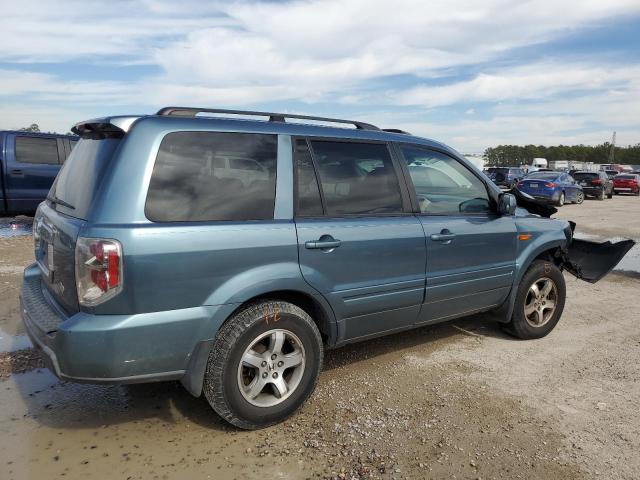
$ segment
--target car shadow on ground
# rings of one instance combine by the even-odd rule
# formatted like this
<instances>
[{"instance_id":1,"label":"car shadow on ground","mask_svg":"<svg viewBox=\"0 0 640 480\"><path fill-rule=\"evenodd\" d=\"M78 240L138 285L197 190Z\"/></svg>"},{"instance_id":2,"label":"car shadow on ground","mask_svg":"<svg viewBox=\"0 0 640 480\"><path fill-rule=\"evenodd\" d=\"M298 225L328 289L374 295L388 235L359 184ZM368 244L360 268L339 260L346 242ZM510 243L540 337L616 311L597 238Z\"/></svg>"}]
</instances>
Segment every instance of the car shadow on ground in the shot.
<instances>
[{"instance_id":1,"label":"car shadow on ground","mask_svg":"<svg viewBox=\"0 0 640 480\"><path fill-rule=\"evenodd\" d=\"M204 428L221 431L231 431L236 429L214 413L204 397L196 398L190 395L179 382L169 382L129 385L93 385L59 381L44 368L13 376L13 381L26 407L28 417L47 427L59 429L95 428L154 420L168 425L184 422L185 418ZM326 351L324 372L351 364L417 348L438 349L437 342L460 339L464 336L486 336L502 338L509 342L513 339L502 332L498 324L481 315L474 316L402 332Z\"/></svg>"}]
</instances>

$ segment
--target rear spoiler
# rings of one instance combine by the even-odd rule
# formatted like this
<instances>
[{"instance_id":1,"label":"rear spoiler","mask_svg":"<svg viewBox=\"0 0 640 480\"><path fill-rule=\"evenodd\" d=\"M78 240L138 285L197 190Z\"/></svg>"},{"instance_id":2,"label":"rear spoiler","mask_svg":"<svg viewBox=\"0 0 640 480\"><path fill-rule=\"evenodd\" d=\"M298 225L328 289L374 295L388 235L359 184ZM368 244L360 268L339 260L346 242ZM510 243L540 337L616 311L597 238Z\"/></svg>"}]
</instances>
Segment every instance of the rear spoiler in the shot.
<instances>
[{"instance_id":1,"label":"rear spoiler","mask_svg":"<svg viewBox=\"0 0 640 480\"><path fill-rule=\"evenodd\" d=\"M98 139L111 138L118 138L124 135L129 130L132 125L140 116L113 116L88 120L78 123L70 130L82 138Z\"/></svg>"}]
</instances>

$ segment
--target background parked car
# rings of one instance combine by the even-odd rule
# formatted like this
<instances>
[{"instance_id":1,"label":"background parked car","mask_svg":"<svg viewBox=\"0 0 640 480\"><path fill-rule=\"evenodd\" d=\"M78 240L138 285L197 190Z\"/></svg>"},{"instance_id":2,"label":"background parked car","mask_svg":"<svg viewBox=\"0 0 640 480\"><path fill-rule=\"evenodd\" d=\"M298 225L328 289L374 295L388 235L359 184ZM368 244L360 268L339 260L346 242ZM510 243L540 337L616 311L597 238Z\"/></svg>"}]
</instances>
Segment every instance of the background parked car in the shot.
<instances>
[{"instance_id":1,"label":"background parked car","mask_svg":"<svg viewBox=\"0 0 640 480\"><path fill-rule=\"evenodd\" d=\"M573 175L574 179L579 183L582 188L585 195L595 197L599 200L604 200L606 194L607 198L613 198L613 182L604 171L595 172L579 171Z\"/></svg>"},{"instance_id":2,"label":"background parked car","mask_svg":"<svg viewBox=\"0 0 640 480\"><path fill-rule=\"evenodd\" d=\"M529 174L517 184L517 189L539 200L561 206L566 202L571 202L581 204L584 200L584 194L581 187L569 174L561 172L545 171L540 171Z\"/></svg>"},{"instance_id":3,"label":"background parked car","mask_svg":"<svg viewBox=\"0 0 640 480\"><path fill-rule=\"evenodd\" d=\"M620 173L618 170L606 169L604 171L610 179L612 179Z\"/></svg>"},{"instance_id":4,"label":"background parked car","mask_svg":"<svg viewBox=\"0 0 640 480\"><path fill-rule=\"evenodd\" d=\"M618 194L623 193L631 193L637 196L640 195L640 174L618 174L613 180L614 193Z\"/></svg>"},{"instance_id":5,"label":"background parked car","mask_svg":"<svg viewBox=\"0 0 640 480\"><path fill-rule=\"evenodd\" d=\"M490 167L485 172L487 175L496 185L508 188L514 188L518 181L525 177L526 173L521 167Z\"/></svg>"},{"instance_id":6,"label":"background parked car","mask_svg":"<svg viewBox=\"0 0 640 480\"><path fill-rule=\"evenodd\" d=\"M44 200L61 166L70 154L77 141L77 137L72 136L14 131L0 131L0 214L34 213L40 202Z\"/></svg>"}]
</instances>

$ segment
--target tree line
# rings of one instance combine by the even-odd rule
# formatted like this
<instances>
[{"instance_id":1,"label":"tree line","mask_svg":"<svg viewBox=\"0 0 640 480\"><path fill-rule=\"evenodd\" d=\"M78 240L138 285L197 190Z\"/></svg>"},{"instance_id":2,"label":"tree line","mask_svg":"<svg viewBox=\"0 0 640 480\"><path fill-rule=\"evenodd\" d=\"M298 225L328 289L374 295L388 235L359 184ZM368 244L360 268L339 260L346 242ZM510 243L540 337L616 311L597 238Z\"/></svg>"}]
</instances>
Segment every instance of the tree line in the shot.
<instances>
[{"instance_id":1,"label":"tree line","mask_svg":"<svg viewBox=\"0 0 640 480\"><path fill-rule=\"evenodd\" d=\"M488 166L514 166L532 163L533 158L545 158L550 161L561 160L580 162L592 162L597 164L610 163L609 158L611 144L606 142L600 145L592 146L581 145L567 146L563 145L555 146L544 146L528 145L524 146L512 145L503 145L487 148L483 154ZM614 164L633 164L640 165L640 144L623 147L614 147Z\"/></svg>"}]
</instances>

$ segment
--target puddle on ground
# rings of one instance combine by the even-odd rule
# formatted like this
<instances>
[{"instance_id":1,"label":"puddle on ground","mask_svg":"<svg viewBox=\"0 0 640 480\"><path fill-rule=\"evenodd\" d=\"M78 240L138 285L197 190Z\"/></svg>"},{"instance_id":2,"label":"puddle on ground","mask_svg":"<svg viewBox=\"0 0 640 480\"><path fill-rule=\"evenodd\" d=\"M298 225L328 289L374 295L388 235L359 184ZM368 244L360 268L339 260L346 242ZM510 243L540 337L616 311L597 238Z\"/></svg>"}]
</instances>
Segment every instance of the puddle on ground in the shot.
<instances>
[{"instance_id":1,"label":"puddle on ground","mask_svg":"<svg viewBox=\"0 0 640 480\"><path fill-rule=\"evenodd\" d=\"M0 329L0 353L12 352L33 347L32 343L27 335L11 335L7 334Z\"/></svg>"},{"instance_id":2,"label":"puddle on ground","mask_svg":"<svg viewBox=\"0 0 640 480\"><path fill-rule=\"evenodd\" d=\"M15 218L0 218L0 238L4 238L31 235L32 233L32 229L33 219L30 217L17 217Z\"/></svg>"},{"instance_id":3,"label":"puddle on ground","mask_svg":"<svg viewBox=\"0 0 640 480\"><path fill-rule=\"evenodd\" d=\"M635 246L628 252L614 269L614 271L633 272L640 273L640 242L637 242ZM600 236L576 232L575 234L575 238L585 240L604 242L608 240L614 243L622 240L626 240L626 238L620 237L605 238Z\"/></svg>"},{"instance_id":4,"label":"puddle on ground","mask_svg":"<svg viewBox=\"0 0 640 480\"><path fill-rule=\"evenodd\" d=\"M268 430L257 432L245 432L234 429L216 415L203 398L193 398L176 382L124 386L86 385L58 381L51 373L43 369L12 376L0 385L0 438L4 439L0 453L0 477L10 479L35 478L91 478L95 480L118 478L214 478L218 479L311 478L311 467L296 459L284 456L261 459L256 453L256 445L264 445Z\"/></svg>"}]
</instances>

